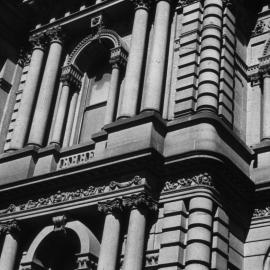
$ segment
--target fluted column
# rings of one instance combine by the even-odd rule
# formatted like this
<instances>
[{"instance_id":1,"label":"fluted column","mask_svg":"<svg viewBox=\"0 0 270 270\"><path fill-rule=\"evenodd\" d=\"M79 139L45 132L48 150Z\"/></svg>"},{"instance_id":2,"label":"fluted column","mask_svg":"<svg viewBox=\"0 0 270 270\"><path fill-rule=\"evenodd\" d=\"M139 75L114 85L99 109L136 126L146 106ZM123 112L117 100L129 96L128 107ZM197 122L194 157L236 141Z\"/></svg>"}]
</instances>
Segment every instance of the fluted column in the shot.
<instances>
[{"instance_id":1,"label":"fluted column","mask_svg":"<svg viewBox=\"0 0 270 270\"><path fill-rule=\"evenodd\" d=\"M79 89L81 84L82 75L80 71L72 65L70 65L65 67L64 66L61 77L62 85L62 89L57 113L55 122L54 124L52 138L50 143L52 144L56 144L61 145L61 140L64 127L64 122L66 115L66 114L68 107L70 92ZM75 112L75 107L71 109Z\"/></svg>"},{"instance_id":2,"label":"fluted column","mask_svg":"<svg viewBox=\"0 0 270 270\"><path fill-rule=\"evenodd\" d=\"M14 266L15 266L17 252L18 246L17 233L19 232L19 228L17 222L15 221L10 221L10 222L3 224L0 225L0 232L5 234L4 242L0 259L0 269L7 270L15 270Z\"/></svg>"},{"instance_id":3,"label":"fluted column","mask_svg":"<svg viewBox=\"0 0 270 270\"><path fill-rule=\"evenodd\" d=\"M201 47L199 73L198 93L197 106L197 110L208 110L217 112L218 106L219 85L220 65L221 49L222 29L223 7L223 0L205 0L204 9L203 29L202 30Z\"/></svg>"},{"instance_id":4,"label":"fluted column","mask_svg":"<svg viewBox=\"0 0 270 270\"><path fill-rule=\"evenodd\" d=\"M211 250L212 233L213 215L213 203L210 199L203 197L195 197L190 200L189 210L188 227L187 239L186 258L186 270L210 270Z\"/></svg>"},{"instance_id":5,"label":"fluted column","mask_svg":"<svg viewBox=\"0 0 270 270\"><path fill-rule=\"evenodd\" d=\"M103 203L99 203L98 210L106 214L103 232L100 252L97 270L116 270L117 259L119 247L120 234L121 224L120 216L123 209L122 202L119 198L114 200Z\"/></svg>"},{"instance_id":6,"label":"fluted column","mask_svg":"<svg viewBox=\"0 0 270 270\"><path fill-rule=\"evenodd\" d=\"M262 109L262 131L261 140L270 140L270 72L266 72L263 76L263 90Z\"/></svg>"},{"instance_id":7,"label":"fluted column","mask_svg":"<svg viewBox=\"0 0 270 270\"><path fill-rule=\"evenodd\" d=\"M125 207L130 207L130 214L128 227L127 238L127 242L125 250L123 266L123 270L141 270L143 267L144 247L145 243L145 236L147 220L147 215L149 211L157 210L157 205L150 196L144 193L139 194L130 196L132 197L127 197L123 199L123 203Z\"/></svg>"},{"instance_id":8,"label":"fluted column","mask_svg":"<svg viewBox=\"0 0 270 270\"><path fill-rule=\"evenodd\" d=\"M149 11L151 0L131 0L135 5L135 15L133 24L131 45L127 65L124 85L121 103L118 118L125 118L133 116L136 114L139 91L141 83L143 63L144 59L145 52L146 38L148 22Z\"/></svg>"},{"instance_id":9,"label":"fluted column","mask_svg":"<svg viewBox=\"0 0 270 270\"><path fill-rule=\"evenodd\" d=\"M50 47L48 56L43 77L38 98L36 107L31 128L28 141L28 145L33 145L42 146L48 122L54 90L59 68L61 58L62 50L62 34L60 28L54 28L49 30L48 35L50 39Z\"/></svg>"},{"instance_id":10,"label":"fluted column","mask_svg":"<svg viewBox=\"0 0 270 270\"><path fill-rule=\"evenodd\" d=\"M33 45L33 49L30 63L26 81L19 110L18 116L16 120L11 142L10 145L10 150L16 150L22 148L24 145L29 128L31 121L31 115L34 107L34 103L36 96L44 56L44 34L40 35L31 36L30 41Z\"/></svg>"},{"instance_id":11,"label":"fluted column","mask_svg":"<svg viewBox=\"0 0 270 270\"><path fill-rule=\"evenodd\" d=\"M164 84L164 75L166 56L170 20L171 0L158 0L156 5L156 9L154 25L154 29L153 38L151 44L152 44L150 52L149 62L149 66L146 73L146 79L144 87L142 100L141 111L148 110L160 111L162 91Z\"/></svg>"}]
</instances>

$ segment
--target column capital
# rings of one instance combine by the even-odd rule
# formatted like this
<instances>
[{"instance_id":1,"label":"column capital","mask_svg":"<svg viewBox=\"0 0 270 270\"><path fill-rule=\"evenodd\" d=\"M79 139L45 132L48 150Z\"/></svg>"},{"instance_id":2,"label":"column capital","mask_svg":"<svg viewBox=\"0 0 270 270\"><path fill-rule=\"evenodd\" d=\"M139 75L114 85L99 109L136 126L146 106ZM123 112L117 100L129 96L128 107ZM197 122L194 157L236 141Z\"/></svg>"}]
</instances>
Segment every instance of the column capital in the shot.
<instances>
[{"instance_id":1,"label":"column capital","mask_svg":"<svg viewBox=\"0 0 270 270\"><path fill-rule=\"evenodd\" d=\"M119 213L123 211L123 204L121 199L117 198L116 199L109 201L103 202L99 202L98 205L98 211L106 214Z\"/></svg>"},{"instance_id":2,"label":"column capital","mask_svg":"<svg viewBox=\"0 0 270 270\"><path fill-rule=\"evenodd\" d=\"M41 33L35 34L34 33L31 37L30 35L29 41L31 44L33 48L33 50L37 49L44 50L46 46L46 38L44 32Z\"/></svg>"},{"instance_id":3,"label":"column capital","mask_svg":"<svg viewBox=\"0 0 270 270\"><path fill-rule=\"evenodd\" d=\"M74 86L74 90L76 90L80 88L83 74L82 73L75 65L71 64L67 66L63 66L60 80L63 82L63 85Z\"/></svg>"},{"instance_id":4,"label":"column capital","mask_svg":"<svg viewBox=\"0 0 270 270\"><path fill-rule=\"evenodd\" d=\"M0 234L15 234L20 232L21 230L18 224L17 220L11 220L4 223L1 223L0 226Z\"/></svg>"},{"instance_id":5,"label":"column capital","mask_svg":"<svg viewBox=\"0 0 270 270\"><path fill-rule=\"evenodd\" d=\"M179 0L177 6L178 6L182 8L186 6L190 5L197 2L199 2L202 0Z\"/></svg>"},{"instance_id":6,"label":"column capital","mask_svg":"<svg viewBox=\"0 0 270 270\"><path fill-rule=\"evenodd\" d=\"M151 8L153 1L154 0L130 0L134 5L136 10L137 9L144 9L149 10Z\"/></svg>"},{"instance_id":7,"label":"column capital","mask_svg":"<svg viewBox=\"0 0 270 270\"><path fill-rule=\"evenodd\" d=\"M123 198L123 203L124 207L131 208L136 209L134 208L141 209L146 209L152 211L157 211L158 209L158 203L148 194L144 192L137 194L130 195L132 196L127 196Z\"/></svg>"},{"instance_id":8,"label":"column capital","mask_svg":"<svg viewBox=\"0 0 270 270\"><path fill-rule=\"evenodd\" d=\"M46 35L48 38L50 43L62 43L64 38L64 34L61 26L59 26L51 28L46 31Z\"/></svg>"},{"instance_id":9,"label":"column capital","mask_svg":"<svg viewBox=\"0 0 270 270\"><path fill-rule=\"evenodd\" d=\"M111 48L110 63L112 64L113 68L119 68L126 65L127 61L128 55L127 51L122 47Z\"/></svg>"}]
</instances>

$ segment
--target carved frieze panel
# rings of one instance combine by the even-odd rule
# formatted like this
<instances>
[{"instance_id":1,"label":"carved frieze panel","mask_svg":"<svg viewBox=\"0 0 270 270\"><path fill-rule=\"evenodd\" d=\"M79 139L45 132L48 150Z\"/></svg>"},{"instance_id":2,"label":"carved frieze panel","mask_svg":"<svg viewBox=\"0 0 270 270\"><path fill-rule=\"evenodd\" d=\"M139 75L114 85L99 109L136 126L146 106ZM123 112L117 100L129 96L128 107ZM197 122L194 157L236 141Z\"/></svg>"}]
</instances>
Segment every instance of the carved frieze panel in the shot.
<instances>
[{"instance_id":1,"label":"carved frieze panel","mask_svg":"<svg viewBox=\"0 0 270 270\"><path fill-rule=\"evenodd\" d=\"M135 186L142 185L146 185L146 179L139 176L135 176L130 180L125 182L121 182L111 181L108 185L96 186L92 186L92 185L78 189L70 191L60 191L60 190L55 193L48 196L39 198L35 200L29 200L24 203L16 205L17 204L11 204L5 209L0 210L0 216L6 214L24 211L34 209L45 207L62 203L84 199L102 194L111 192Z\"/></svg>"},{"instance_id":2,"label":"carved frieze panel","mask_svg":"<svg viewBox=\"0 0 270 270\"><path fill-rule=\"evenodd\" d=\"M166 181L162 190L162 193L168 192L185 188L195 186L213 186L213 183L212 176L207 173L200 173L200 174L192 176L193 177L182 178L175 180Z\"/></svg>"}]
</instances>

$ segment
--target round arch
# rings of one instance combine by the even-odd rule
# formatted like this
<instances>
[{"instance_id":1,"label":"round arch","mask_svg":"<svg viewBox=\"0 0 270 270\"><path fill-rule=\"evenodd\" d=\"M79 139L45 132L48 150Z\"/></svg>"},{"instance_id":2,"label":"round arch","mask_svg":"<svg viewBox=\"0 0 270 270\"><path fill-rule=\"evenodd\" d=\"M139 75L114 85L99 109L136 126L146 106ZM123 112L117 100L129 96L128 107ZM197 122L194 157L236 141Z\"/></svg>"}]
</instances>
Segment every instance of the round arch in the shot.
<instances>
[{"instance_id":1,"label":"round arch","mask_svg":"<svg viewBox=\"0 0 270 270\"><path fill-rule=\"evenodd\" d=\"M79 221L72 221L66 223L65 228L69 229L74 232L77 236L79 240L80 244L80 251L78 257L81 253L82 256L89 254L89 256L96 258L99 256L100 244L95 236L84 224ZM42 229L32 242L27 252L23 256L21 261L21 265L31 265L36 264L39 260L36 255L37 255L37 250L40 245L50 234L54 232L54 226L50 225Z\"/></svg>"},{"instance_id":2,"label":"round arch","mask_svg":"<svg viewBox=\"0 0 270 270\"><path fill-rule=\"evenodd\" d=\"M121 38L115 31L108 29L101 29L97 34L93 36L91 34L87 36L80 42L78 44L74 49L70 55L67 61L67 65L73 65L75 64L78 57L83 50L93 42L98 40L102 40L102 39L110 41L112 45L112 49L119 49L128 52L128 50L127 46L123 40Z\"/></svg>"}]
</instances>

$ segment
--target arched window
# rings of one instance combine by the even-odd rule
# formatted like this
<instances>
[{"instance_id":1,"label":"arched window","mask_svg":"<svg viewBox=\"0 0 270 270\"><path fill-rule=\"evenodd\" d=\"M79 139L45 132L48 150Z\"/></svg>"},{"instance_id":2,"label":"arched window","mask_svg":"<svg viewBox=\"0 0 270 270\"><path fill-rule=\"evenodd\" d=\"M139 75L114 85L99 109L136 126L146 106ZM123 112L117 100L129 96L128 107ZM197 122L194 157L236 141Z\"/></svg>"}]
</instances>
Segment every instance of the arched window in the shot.
<instances>
[{"instance_id":1,"label":"arched window","mask_svg":"<svg viewBox=\"0 0 270 270\"><path fill-rule=\"evenodd\" d=\"M121 73L127 57L127 50L125 45L115 31L102 29L93 37L90 35L80 42L71 54L63 70L69 70L68 73L64 72L64 77L75 77L75 80L81 80L81 87L71 91L70 104L67 113L63 139L62 143L64 147L79 143L90 141L91 135L101 130L104 125L115 120L118 102L118 97L121 80Z\"/></svg>"}]
</instances>

